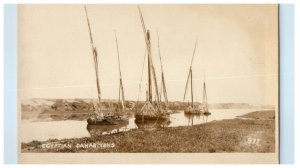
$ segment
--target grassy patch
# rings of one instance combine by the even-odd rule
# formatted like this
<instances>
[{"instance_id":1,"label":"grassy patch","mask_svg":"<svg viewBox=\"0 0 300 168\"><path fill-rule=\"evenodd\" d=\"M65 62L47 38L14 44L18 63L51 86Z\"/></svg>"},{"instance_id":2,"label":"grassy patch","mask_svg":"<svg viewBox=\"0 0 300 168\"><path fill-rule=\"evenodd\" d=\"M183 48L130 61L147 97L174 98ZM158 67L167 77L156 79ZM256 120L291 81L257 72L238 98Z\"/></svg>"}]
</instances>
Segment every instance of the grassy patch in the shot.
<instances>
[{"instance_id":1,"label":"grassy patch","mask_svg":"<svg viewBox=\"0 0 300 168\"><path fill-rule=\"evenodd\" d=\"M275 119L275 112L271 110L267 110L269 111L257 111L245 114L246 115L238 116L244 118L259 119Z\"/></svg>"}]
</instances>

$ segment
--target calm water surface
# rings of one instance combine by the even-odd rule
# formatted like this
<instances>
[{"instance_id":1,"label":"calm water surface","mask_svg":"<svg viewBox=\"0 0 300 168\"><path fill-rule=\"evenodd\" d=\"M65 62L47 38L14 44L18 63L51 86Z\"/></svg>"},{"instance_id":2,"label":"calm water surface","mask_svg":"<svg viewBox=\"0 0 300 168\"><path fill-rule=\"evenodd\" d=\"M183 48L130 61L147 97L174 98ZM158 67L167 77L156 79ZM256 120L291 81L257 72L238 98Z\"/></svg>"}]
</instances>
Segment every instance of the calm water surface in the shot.
<instances>
[{"instance_id":1,"label":"calm water surface","mask_svg":"<svg viewBox=\"0 0 300 168\"><path fill-rule=\"evenodd\" d=\"M126 131L140 127L140 125L137 125L134 118L130 118L129 121L120 125L110 126L87 126L87 121L75 121L71 120L59 121L34 122L27 120L22 120L21 125L21 142L29 142L33 140L37 140L42 141L50 139L78 138L84 137L88 137L101 134L108 134ZM185 115L183 111L170 115L170 122L165 123L161 124L166 127L187 126L191 126L196 124L200 124L213 121L213 120L232 119L237 116L245 114L256 110L258 109L212 109L211 112L212 114L210 116L198 115ZM151 125L152 127L153 123L146 123Z\"/></svg>"}]
</instances>

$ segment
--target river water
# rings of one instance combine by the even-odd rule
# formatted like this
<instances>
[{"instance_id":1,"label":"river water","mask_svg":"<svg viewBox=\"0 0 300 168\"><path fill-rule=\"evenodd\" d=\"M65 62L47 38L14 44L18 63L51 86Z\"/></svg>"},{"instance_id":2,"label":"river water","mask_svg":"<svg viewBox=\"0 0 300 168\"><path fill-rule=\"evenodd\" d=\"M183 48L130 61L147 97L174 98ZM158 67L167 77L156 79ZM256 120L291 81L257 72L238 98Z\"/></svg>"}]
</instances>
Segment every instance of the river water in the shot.
<instances>
[{"instance_id":1,"label":"river water","mask_svg":"<svg viewBox=\"0 0 300 168\"><path fill-rule=\"evenodd\" d=\"M29 142L35 140L44 141L50 139L78 138L84 137L88 137L101 134L109 134L118 132L127 131L131 129L136 129L141 127L135 123L135 118L129 118L129 121L121 125L111 126L100 126L88 127L86 121L76 121L72 120L56 121L47 121L39 122L27 120L22 120L20 128L21 128L20 134L21 142ZM259 109L212 109L211 112L212 114L208 116L200 115L185 115L183 111L176 113L170 115L170 122L161 124L166 127L189 126L200 124L217 120L228 119L232 119L236 117L253 111L257 111Z\"/></svg>"}]
</instances>

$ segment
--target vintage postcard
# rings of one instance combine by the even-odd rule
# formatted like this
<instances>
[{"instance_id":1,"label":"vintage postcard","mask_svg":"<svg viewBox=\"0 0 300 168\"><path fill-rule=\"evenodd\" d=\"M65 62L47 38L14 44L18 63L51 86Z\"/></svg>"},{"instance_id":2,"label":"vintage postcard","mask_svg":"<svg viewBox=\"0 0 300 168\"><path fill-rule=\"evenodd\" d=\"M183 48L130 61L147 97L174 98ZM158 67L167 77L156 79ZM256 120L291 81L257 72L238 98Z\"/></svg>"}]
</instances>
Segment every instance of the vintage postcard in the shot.
<instances>
[{"instance_id":1,"label":"vintage postcard","mask_svg":"<svg viewBox=\"0 0 300 168\"><path fill-rule=\"evenodd\" d=\"M278 123L279 119L278 96L279 45L278 36L278 4L258 5L243 5L233 4L227 5L205 4L135 4L79 4L53 5L26 4L18 6L18 107L19 111L18 126L19 163L279 163Z\"/></svg>"}]
</instances>

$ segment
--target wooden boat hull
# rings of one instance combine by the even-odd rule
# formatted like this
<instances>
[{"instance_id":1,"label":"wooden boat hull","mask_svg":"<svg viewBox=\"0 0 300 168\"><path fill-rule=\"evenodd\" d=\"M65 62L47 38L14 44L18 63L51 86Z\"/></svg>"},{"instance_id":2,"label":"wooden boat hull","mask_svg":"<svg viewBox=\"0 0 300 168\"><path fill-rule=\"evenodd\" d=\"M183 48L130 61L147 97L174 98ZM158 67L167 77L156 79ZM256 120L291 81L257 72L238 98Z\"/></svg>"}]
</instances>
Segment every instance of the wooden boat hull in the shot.
<instances>
[{"instance_id":1,"label":"wooden boat hull","mask_svg":"<svg viewBox=\"0 0 300 168\"><path fill-rule=\"evenodd\" d=\"M211 115L211 112L205 111L206 112L200 111L184 111L185 114L189 114L200 115Z\"/></svg>"},{"instance_id":2,"label":"wooden boat hull","mask_svg":"<svg viewBox=\"0 0 300 168\"><path fill-rule=\"evenodd\" d=\"M169 117L169 115L167 114L159 116L145 115L137 114L135 115L135 119L136 121L149 120L154 120L152 121L161 120L167 120Z\"/></svg>"},{"instance_id":3,"label":"wooden boat hull","mask_svg":"<svg viewBox=\"0 0 300 168\"><path fill-rule=\"evenodd\" d=\"M149 116L146 120L144 117L144 120L137 118L139 119L135 119L135 123L139 129L151 129L164 127L168 127L168 124L169 126L171 122L169 118L170 117L166 117L158 118L156 116L154 120L154 117L151 117L149 121Z\"/></svg>"},{"instance_id":4,"label":"wooden boat hull","mask_svg":"<svg viewBox=\"0 0 300 168\"><path fill-rule=\"evenodd\" d=\"M112 120L106 119L94 119L88 118L87 121L88 125L116 125Z\"/></svg>"},{"instance_id":5,"label":"wooden boat hull","mask_svg":"<svg viewBox=\"0 0 300 168\"><path fill-rule=\"evenodd\" d=\"M202 113L205 115L211 115L211 112L205 111L207 112Z\"/></svg>"},{"instance_id":6,"label":"wooden boat hull","mask_svg":"<svg viewBox=\"0 0 300 168\"><path fill-rule=\"evenodd\" d=\"M88 124L87 127L88 132L89 132L92 137L97 136L102 136L104 132L105 133L109 134L114 133L119 133L121 128L125 127L129 124L129 120L120 120L113 122L116 124L114 125L92 125Z\"/></svg>"},{"instance_id":7,"label":"wooden boat hull","mask_svg":"<svg viewBox=\"0 0 300 168\"><path fill-rule=\"evenodd\" d=\"M91 125L115 125L119 122L121 122L128 121L128 117L125 115L115 115L111 116L106 116L105 118L101 119L88 118L87 121L88 124Z\"/></svg>"},{"instance_id":8,"label":"wooden boat hull","mask_svg":"<svg viewBox=\"0 0 300 168\"><path fill-rule=\"evenodd\" d=\"M204 114L204 112L199 110L185 110L184 113L187 114L198 114L199 115Z\"/></svg>"}]
</instances>

